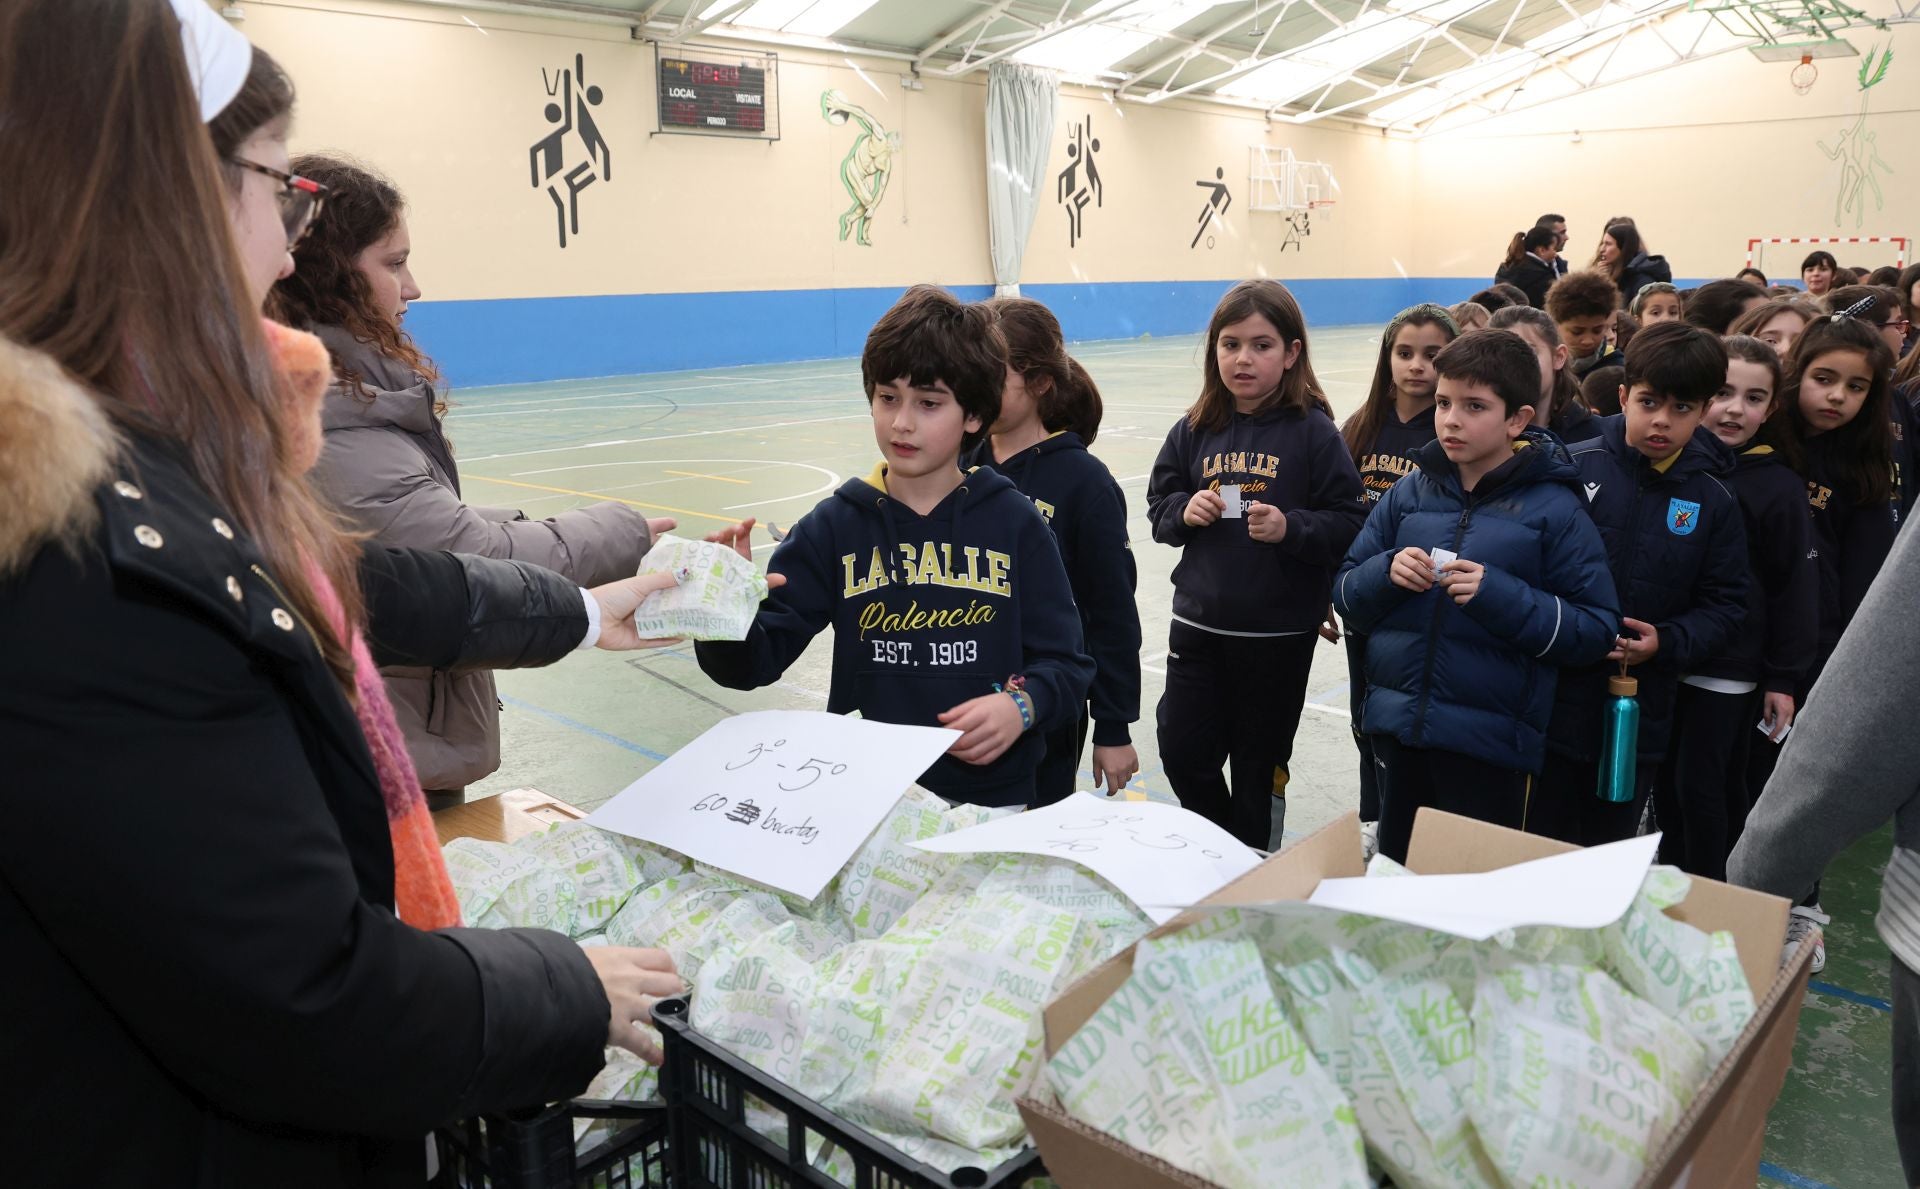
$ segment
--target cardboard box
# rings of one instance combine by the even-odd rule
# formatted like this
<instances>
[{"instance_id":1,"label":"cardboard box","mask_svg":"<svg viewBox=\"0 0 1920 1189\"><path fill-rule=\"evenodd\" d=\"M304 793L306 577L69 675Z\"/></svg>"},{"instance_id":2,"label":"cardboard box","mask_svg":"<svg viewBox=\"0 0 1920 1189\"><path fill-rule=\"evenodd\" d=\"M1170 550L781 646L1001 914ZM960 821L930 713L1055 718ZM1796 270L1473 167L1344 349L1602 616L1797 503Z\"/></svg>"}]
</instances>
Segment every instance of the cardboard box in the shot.
<instances>
[{"instance_id":1,"label":"cardboard box","mask_svg":"<svg viewBox=\"0 0 1920 1189\"><path fill-rule=\"evenodd\" d=\"M1778 897L1697 878L1687 899L1668 914L1708 931L1730 931L1757 1001L1757 1013L1649 1163L1638 1189L1750 1189L1756 1182L1767 1118L1791 1063L1798 1019L1810 971L1811 947L1803 946L1788 966L1778 965L1789 905ZM1050 1173L1066 1189L1218 1188L1073 1119L1056 1107L1028 1098L1017 1104ZM1417 817L1406 864L1419 873L1476 873L1565 852L1569 845L1424 808ZM1321 879L1363 875L1358 817L1350 814L1274 857L1208 898L1210 905L1308 898ZM1093 1015L1132 973L1131 947L1087 975L1050 1004L1044 1015L1046 1048L1049 1057ZM1156 936L1181 929L1193 918L1182 915L1154 932Z\"/></svg>"},{"instance_id":2,"label":"cardboard box","mask_svg":"<svg viewBox=\"0 0 1920 1189\"><path fill-rule=\"evenodd\" d=\"M439 843L443 846L455 838L468 837L486 841L509 843L532 834L543 832L558 822L585 818L586 812L532 788L522 788L443 809L432 814Z\"/></svg>"}]
</instances>

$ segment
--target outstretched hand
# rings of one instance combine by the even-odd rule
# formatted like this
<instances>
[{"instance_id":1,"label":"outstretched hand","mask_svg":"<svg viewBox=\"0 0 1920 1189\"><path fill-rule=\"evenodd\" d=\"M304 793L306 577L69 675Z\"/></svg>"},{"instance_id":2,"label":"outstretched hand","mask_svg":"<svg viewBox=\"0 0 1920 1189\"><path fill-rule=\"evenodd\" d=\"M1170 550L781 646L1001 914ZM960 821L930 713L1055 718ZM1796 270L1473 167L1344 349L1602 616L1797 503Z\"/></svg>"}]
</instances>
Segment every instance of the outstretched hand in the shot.
<instances>
[{"instance_id":1,"label":"outstretched hand","mask_svg":"<svg viewBox=\"0 0 1920 1189\"><path fill-rule=\"evenodd\" d=\"M650 594L679 585L677 577L671 573L653 573L611 582L587 591L600 608L601 632L595 647L611 651L621 651L657 648L679 643L679 638L642 639L633 621L637 609Z\"/></svg>"},{"instance_id":2,"label":"outstretched hand","mask_svg":"<svg viewBox=\"0 0 1920 1189\"><path fill-rule=\"evenodd\" d=\"M753 561L751 537L757 519L750 517L736 524L729 525L705 537L706 542L723 544L733 549L743 558L749 561ZM769 589L776 589L784 585L786 580L784 575L769 572L766 576Z\"/></svg>"}]
</instances>

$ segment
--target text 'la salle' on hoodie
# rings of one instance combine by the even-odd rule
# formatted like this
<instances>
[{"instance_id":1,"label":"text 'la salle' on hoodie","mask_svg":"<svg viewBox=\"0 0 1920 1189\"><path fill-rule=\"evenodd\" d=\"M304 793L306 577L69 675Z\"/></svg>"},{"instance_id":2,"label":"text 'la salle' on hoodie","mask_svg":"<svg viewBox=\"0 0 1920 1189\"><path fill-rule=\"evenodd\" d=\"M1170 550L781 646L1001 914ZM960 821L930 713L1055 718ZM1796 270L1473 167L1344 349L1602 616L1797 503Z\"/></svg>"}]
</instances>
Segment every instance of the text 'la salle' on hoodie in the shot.
<instances>
[{"instance_id":1,"label":"text 'la salle' on hoodie","mask_svg":"<svg viewBox=\"0 0 1920 1189\"><path fill-rule=\"evenodd\" d=\"M1174 424L1153 466L1147 495L1155 540L1184 548L1173 574L1175 618L1196 627L1226 633L1273 635L1312 631L1325 619L1333 575L1367 516L1361 479L1343 439L1326 412L1273 410L1252 414L1236 412L1223 430L1196 430L1185 416ZM1223 518L1197 529L1184 521L1185 508L1195 492L1218 489L1224 484L1238 484L1243 501L1274 505L1286 513L1287 533L1278 544L1253 540L1244 518Z\"/></svg>"},{"instance_id":2,"label":"text 'la salle' on hoodie","mask_svg":"<svg viewBox=\"0 0 1920 1189\"><path fill-rule=\"evenodd\" d=\"M976 468L926 517L886 493L884 464L868 478L849 480L800 520L775 552L767 569L787 582L770 593L743 642L698 642L697 659L708 676L727 688L753 689L776 681L822 629L832 624L835 638L828 710L890 723L939 727L938 715L1022 675L1033 702L1035 725L993 763L973 766L943 754L920 778L920 784L947 799L989 805L1027 804L1047 730L1076 719L1095 668L1083 649L1079 614L1052 534L1032 504L1003 474Z\"/></svg>"}]
</instances>

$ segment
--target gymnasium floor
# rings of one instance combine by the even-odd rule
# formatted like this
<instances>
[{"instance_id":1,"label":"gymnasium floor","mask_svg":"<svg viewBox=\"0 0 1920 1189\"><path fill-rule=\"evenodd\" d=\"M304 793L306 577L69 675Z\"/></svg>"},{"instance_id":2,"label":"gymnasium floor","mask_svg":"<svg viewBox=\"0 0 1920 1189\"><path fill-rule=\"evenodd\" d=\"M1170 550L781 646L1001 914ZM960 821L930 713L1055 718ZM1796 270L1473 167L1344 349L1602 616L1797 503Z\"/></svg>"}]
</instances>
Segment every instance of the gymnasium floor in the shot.
<instances>
[{"instance_id":1,"label":"gymnasium floor","mask_svg":"<svg viewBox=\"0 0 1920 1189\"><path fill-rule=\"evenodd\" d=\"M701 535L748 515L786 527L848 477L868 473L877 457L853 359L461 390L449 421L469 502L515 506L536 517L611 497L679 522L682 535ZM830 659L829 634L823 634L779 684L747 694L716 687L699 672L690 646L621 655L593 652L544 670L502 674L503 769L468 792L473 797L529 785L586 808L597 806L725 714L765 708L824 708ZM1888 1113L1890 1045L1887 954L1871 927L1891 833L1885 829L1855 847L1830 870L1822 892L1830 915L1827 964L1804 1008L1793 1073L1770 1123L1763 1183L1813 1189L1881 1189L1901 1182ZM1143 721L1133 732L1143 769L1127 792L1134 797L1171 798L1154 747L1153 712L1162 684L1175 550L1152 542L1143 507L1148 472L1166 432L1197 391L1203 340L1189 337L1079 344L1073 350L1101 386L1107 412L1094 451L1119 479L1129 504L1143 627ZM1357 805L1357 772L1350 731L1346 666L1341 648L1324 643L1318 650L1292 764L1288 835L1304 834ZM1314 330L1311 357L1342 418L1363 398L1377 350L1378 326ZM774 543L758 530L756 552L764 557Z\"/></svg>"}]
</instances>

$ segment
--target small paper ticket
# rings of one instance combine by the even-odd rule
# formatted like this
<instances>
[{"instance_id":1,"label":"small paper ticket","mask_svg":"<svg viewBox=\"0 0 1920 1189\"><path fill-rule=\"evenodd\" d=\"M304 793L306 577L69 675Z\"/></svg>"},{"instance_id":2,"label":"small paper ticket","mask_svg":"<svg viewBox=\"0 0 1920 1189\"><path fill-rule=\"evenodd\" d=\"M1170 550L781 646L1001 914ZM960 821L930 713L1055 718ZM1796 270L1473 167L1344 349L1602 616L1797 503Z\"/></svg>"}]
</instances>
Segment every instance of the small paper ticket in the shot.
<instances>
[{"instance_id":1,"label":"small paper ticket","mask_svg":"<svg viewBox=\"0 0 1920 1189\"><path fill-rule=\"evenodd\" d=\"M1241 518L1245 515L1240 484L1222 484L1217 491L1226 504L1221 515L1225 518Z\"/></svg>"}]
</instances>

